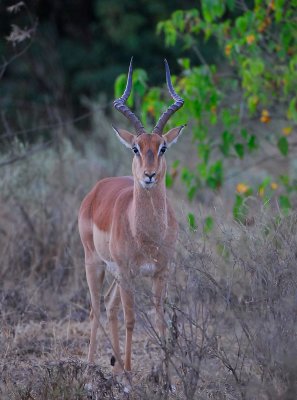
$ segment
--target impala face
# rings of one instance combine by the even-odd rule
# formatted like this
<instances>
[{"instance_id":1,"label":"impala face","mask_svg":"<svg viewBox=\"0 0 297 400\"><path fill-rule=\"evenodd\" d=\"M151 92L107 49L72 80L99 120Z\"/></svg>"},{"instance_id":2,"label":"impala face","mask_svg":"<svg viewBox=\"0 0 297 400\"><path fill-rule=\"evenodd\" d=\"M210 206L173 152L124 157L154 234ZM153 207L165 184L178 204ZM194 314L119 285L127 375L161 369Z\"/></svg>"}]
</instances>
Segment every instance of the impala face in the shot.
<instances>
[{"instance_id":1,"label":"impala face","mask_svg":"<svg viewBox=\"0 0 297 400\"><path fill-rule=\"evenodd\" d=\"M134 157L132 164L132 170L135 181L139 183L143 189L150 189L157 185L161 181L163 180L166 172L166 163L164 155L166 151L172 144L176 142L181 132L185 125L184 125L171 129L167 134L161 135L154 133L150 134L142 133L136 136L125 130L113 127L120 141L127 147L133 151Z\"/></svg>"},{"instance_id":2,"label":"impala face","mask_svg":"<svg viewBox=\"0 0 297 400\"><path fill-rule=\"evenodd\" d=\"M165 140L157 134L143 134L136 138L135 142L132 146L132 150L135 154L132 165L132 170L135 180L139 182L142 187L146 189L151 189L164 178L166 170L166 164L164 154L167 149L167 145Z\"/></svg>"}]
</instances>

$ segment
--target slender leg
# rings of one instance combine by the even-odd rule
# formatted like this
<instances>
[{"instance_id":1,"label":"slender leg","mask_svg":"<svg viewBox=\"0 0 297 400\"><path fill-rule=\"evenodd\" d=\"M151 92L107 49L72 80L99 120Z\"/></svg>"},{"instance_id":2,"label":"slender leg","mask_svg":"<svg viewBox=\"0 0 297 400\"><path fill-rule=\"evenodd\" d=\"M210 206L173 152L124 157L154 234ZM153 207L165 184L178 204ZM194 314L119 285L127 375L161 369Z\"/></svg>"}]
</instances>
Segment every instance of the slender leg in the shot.
<instances>
[{"instance_id":1,"label":"slender leg","mask_svg":"<svg viewBox=\"0 0 297 400\"><path fill-rule=\"evenodd\" d=\"M111 336L111 342L113 350L115 357L115 363L113 369L114 373L122 372L123 368L123 363L121 359L121 355L119 342L118 319L118 315L120 307L121 299L120 295L120 291L118 283L114 280L111 285L106 294L104 298L107 314L109 324L109 328Z\"/></svg>"},{"instance_id":2,"label":"slender leg","mask_svg":"<svg viewBox=\"0 0 297 400\"><path fill-rule=\"evenodd\" d=\"M124 369L127 371L131 371L131 360L132 342L132 338L135 321L134 304L134 300L132 291L124 288L120 286L120 291L121 299L124 311L125 324L126 328L125 354L124 365Z\"/></svg>"},{"instance_id":3,"label":"slender leg","mask_svg":"<svg viewBox=\"0 0 297 400\"><path fill-rule=\"evenodd\" d=\"M166 277L164 273L157 275L153 277L153 299L156 311L155 319L156 327L162 339L163 338L165 337L165 332L166 326L164 314L163 300L164 298L166 286Z\"/></svg>"},{"instance_id":4,"label":"slender leg","mask_svg":"<svg viewBox=\"0 0 297 400\"><path fill-rule=\"evenodd\" d=\"M97 331L99 326L100 310L100 298L101 290L104 278L105 272L103 264L96 263L92 260L86 258L86 275L91 297L91 311L90 315L91 319L91 332L89 349L88 358L88 363L94 363L97 345Z\"/></svg>"}]
</instances>

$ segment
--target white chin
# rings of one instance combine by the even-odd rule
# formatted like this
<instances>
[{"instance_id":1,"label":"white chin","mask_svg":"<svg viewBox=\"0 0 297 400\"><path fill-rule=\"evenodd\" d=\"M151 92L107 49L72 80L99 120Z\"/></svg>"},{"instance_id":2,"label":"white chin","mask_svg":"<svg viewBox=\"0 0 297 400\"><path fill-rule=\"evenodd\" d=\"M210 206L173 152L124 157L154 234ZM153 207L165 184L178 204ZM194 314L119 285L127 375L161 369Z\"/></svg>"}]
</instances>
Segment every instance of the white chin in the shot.
<instances>
[{"instance_id":1,"label":"white chin","mask_svg":"<svg viewBox=\"0 0 297 400\"><path fill-rule=\"evenodd\" d=\"M155 187L155 183L157 182L150 182L140 181L141 186L145 189L151 189L154 185Z\"/></svg>"}]
</instances>

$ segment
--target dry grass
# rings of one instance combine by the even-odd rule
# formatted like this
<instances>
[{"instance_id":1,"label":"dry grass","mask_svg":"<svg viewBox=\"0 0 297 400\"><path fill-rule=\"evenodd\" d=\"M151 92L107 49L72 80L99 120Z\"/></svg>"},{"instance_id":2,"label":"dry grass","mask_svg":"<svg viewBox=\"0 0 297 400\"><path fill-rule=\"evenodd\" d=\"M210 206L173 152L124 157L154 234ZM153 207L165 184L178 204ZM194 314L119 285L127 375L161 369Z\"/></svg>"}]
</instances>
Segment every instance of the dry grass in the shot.
<instances>
[{"instance_id":1,"label":"dry grass","mask_svg":"<svg viewBox=\"0 0 297 400\"><path fill-rule=\"evenodd\" d=\"M230 222L222 211L215 212L216 226L209 238L200 230L191 233L182 225L177 257L172 269L166 302L166 313L168 332L166 343L160 342L152 321L150 287L146 281L135 294L139 305L134 344L132 388L129 394L124 392L124 386L112 379L109 363L111 352L109 341L104 330L100 333L101 351L97 366L88 367L85 363L89 334L89 300L83 265L83 254L77 231L76 216L80 201L96 179L105 174L109 164L98 162L90 149L86 150L88 161L66 141L60 146L59 151L50 150L33 156L24 162L3 168L0 192L0 260L0 324L0 399L123 399L251 399L292 400L297 398L296 361L297 357L296 318L297 269L296 256L297 240L296 231L297 215L277 216L268 211L260 210L254 216L255 226L245 227Z\"/></svg>"}]
</instances>

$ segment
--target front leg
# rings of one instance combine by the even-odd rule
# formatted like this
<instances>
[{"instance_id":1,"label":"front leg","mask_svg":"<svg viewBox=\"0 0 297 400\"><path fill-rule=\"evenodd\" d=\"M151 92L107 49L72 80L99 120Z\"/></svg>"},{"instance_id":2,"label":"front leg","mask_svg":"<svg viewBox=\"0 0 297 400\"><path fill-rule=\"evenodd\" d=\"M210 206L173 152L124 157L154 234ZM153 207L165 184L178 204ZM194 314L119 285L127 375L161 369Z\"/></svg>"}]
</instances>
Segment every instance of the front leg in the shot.
<instances>
[{"instance_id":1,"label":"front leg","mask_svg":"<svg viewBox=\"0 0 297 400\"><path fill-rule=\"evenodd\" d=\"M132 342L132 338L135 321L134 301L134 297L131 289L127 289L120 286L120 292L122 304L124 310L124 314L126 330L125 352L124 367L125 371L131 371L131 362Z\"/></svg>"},{"instance_id":2,"label":"front leg","mask_svg":"<svg viewBox=\"0 0 297 400\"><path fill-rule=\"evenodd\" d=\"M119 286L116 280L114 279L104 298L108 319L111 338L111 343L115 358L115 362L113 366L113 372L116 374L123 371L123 363L121 359L120 350L119 338L118 325L118 315L121 302L120 291Z\"/></svg>"},{"instance_id":3,"label":"front leg","mask_svg":"<svg viewBox=\"0 0 297 400\"><path fill-rule=\"evenodd\" d=\"M156 312L155 319L156 327L160 335L161 339L165 338L166 323L164 313L164 299L166 288L167 279L166 278L166 273L163 271L153 276L153 300Z\"/></svg>"}]
</instances>

